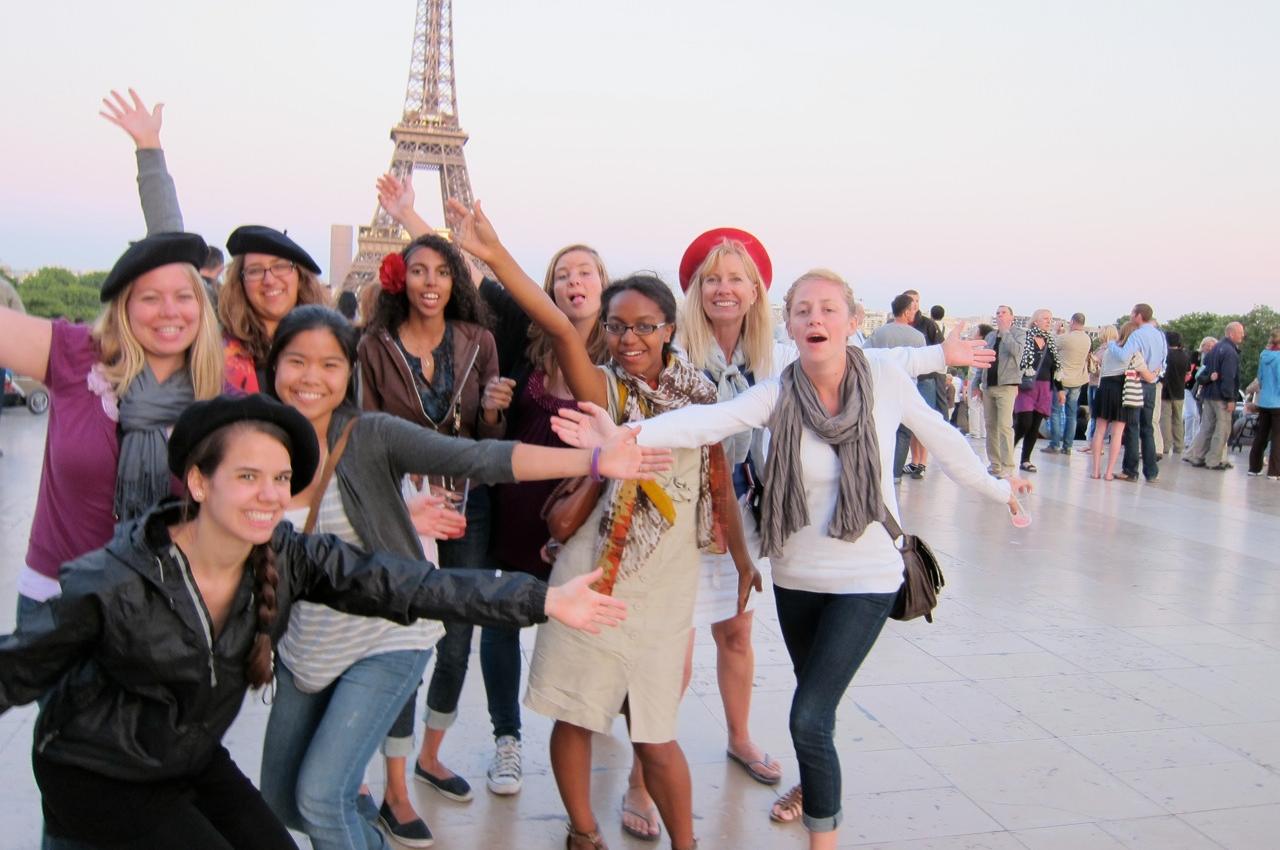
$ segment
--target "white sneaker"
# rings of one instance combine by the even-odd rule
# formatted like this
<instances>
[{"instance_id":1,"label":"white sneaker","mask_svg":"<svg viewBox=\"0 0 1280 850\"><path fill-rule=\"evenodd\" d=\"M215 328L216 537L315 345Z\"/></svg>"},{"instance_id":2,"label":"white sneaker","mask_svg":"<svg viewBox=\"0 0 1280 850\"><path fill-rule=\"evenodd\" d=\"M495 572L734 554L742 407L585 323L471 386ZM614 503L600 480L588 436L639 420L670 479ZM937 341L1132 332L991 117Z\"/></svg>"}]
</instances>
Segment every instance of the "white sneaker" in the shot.
<instances>
[{"instance_id":1,"label":"white sneaker","mask_svg":"<svg viewBox=\"0 0 1280 850\"><path fill-rule=\"evenodd\" d=\"M513 736L500 736L496 741L495 753L487 772L487 786L491 793L504 796L518 794L522 787L522 756L521 741Z\"/></svg>"}]
</instances>

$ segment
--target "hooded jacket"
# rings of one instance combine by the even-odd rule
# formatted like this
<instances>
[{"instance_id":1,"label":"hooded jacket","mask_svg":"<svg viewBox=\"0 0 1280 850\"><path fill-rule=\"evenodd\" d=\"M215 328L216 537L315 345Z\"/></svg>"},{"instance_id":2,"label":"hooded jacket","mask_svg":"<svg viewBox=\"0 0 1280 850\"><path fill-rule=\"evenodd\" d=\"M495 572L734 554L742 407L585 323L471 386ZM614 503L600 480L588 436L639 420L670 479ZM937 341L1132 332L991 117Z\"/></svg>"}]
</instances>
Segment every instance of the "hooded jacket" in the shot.
<instances>
[{"instance_id":1,"label":"hooded jacket","mask_svg":"<svg viewBox=\"0 0 1280 850\"><path fill-rule=\"evenodd\" d=\"M46 602L13 634L0 638L0 712L49 694L36 724L35 748L39 757L128 781L160 780L192 774L203 768L238 713L247 689L247 658L257 626L252 574L244 573L223 629L216 637L190 571L169 538L168 527L180 521L180 504L169 500L137 520L121 524L109 545L62 566L62 595ZM302 535L285 521L274 530L270 544L276 556L278 613L271 631L273 645L283 636L294 600L319 602L348 613L384 617L404 625L418 618L469 620L481 625L524 626L544 621L546 586L525 574L470 570L437 571L430 564L381 553L369 555L329 535Z\"/></svg>"}]
</instances>

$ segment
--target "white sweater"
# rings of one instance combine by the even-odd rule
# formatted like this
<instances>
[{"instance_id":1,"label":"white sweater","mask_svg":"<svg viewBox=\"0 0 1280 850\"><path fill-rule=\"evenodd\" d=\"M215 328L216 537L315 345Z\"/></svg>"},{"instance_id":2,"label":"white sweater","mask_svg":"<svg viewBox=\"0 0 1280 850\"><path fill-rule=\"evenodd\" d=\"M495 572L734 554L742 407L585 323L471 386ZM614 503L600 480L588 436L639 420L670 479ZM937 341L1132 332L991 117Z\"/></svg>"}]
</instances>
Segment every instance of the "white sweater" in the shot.
<instances>
[{"instance_id":1,"label":"white sweater","mask_svg":"<svg viewBox=\"0 0 1280 850\"><path fill-rule=\"evenodd\" d=\"M825 534L834 513L840 469L835 451L808 429L803 430L799 458L811 522L787 538L781 555L772 559L773 583L786 588L822 593L888 593L897 591L902 581L902 560L881 524L870 525L859 539L848 543ZM898 424L906 425L927 448L949 477L995 501L1007 502L1011 495L1008 482L992 478L960 433L922 400L914 381L901 366L901 355L890 349L883 352L867 351L873 383L873 410L880 455L882 497L896 519L900 517L894 490L892 461ZM780 380L772 377L731 400L714 405L693 405L646 420L637 441L644 446L689 448L715 443L734 433L767 425L780 394Z\"/></svg>"}]
</instances>

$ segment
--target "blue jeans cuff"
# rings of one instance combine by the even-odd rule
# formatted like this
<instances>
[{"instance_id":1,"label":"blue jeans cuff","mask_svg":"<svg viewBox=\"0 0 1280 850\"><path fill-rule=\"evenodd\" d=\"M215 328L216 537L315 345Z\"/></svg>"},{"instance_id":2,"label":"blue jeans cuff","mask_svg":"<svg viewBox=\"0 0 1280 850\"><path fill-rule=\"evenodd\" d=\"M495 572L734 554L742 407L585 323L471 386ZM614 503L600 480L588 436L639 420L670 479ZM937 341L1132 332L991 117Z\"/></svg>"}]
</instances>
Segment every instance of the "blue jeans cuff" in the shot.
<instances>
[{"instance_id":1,"label":"blue jeans cuff","mask_svg":"<svg viewBox=\"0 0 1280 850\"><path fill-rule=\"evenodd\" d=\"M434 710L427 706L424 718L424 724L428 729L437 730L446 730L452 726L456 720L457 716L457 711L447 712L442 712Z\"/></svg>"},{"instance_id":2,"label":"blue jeans cuff","mask_svg":"<svg viewBox=\"0 0 1280 850\"><path fill-rule=\"evenodd\" d=\"M804 813L802 817L802 821L806 829L811 832L830 832L835 831L843 820L843 815L842 810L838 810L834 815L827 817L816 818Z\"/></svg>"},{"instance_id":3,"label":"blue jeans cuff","mask_svg":"<svg viewBox=\"0 0 1280 850\"><path fill-rule=\"evenodd\" d=\"M398 737L388 736L384 739L382 747L382 752L385 757L392 758L406 758L415 752L415 739L413 735L405 737Z\"/></svg>"}]
</instances>

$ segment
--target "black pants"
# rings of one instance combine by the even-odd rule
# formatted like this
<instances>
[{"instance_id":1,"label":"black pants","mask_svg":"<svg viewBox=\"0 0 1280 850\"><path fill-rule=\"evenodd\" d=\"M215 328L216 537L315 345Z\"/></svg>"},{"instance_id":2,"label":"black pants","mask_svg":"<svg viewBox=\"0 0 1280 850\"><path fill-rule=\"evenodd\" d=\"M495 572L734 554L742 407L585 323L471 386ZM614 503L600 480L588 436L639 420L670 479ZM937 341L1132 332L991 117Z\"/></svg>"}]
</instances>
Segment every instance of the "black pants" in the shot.
<instances>
[{"instance_id":1,"label":"black pants","mask_svg":"<svg viewBox=\"0 0 1280 850\"><path fill-rule=\"evenodd\" d=\"M1258 418L1249 458L1249 472L1262 472L1264 455L1269 442L1271 447L1267 469L1268 476L1280 476L1280 408L1259 408Z\"/></svg>"},{"instance_id":2,"label":"black pants","mask_svg":"<svg viewBox=\"0 0 1280 850\"><path fill-rule=\"evenodd\" d=\"M1043 414L1033 410L1016 413L1014 417L1015 435L1014 441L1015 446L1019 440L1023 441L1021 452L1021 462L1026 463L1030 462L1032 452L1039 435L1039 428L1044 419Z\"/></svg>"},{"instance_id":3,"label":"black pants","mask_svg":"<svg viewBox=\"0 0 1280 850\"><path fill-rule=\"evenodd\" d=\"M256 789L232 761L226 749L220 746L204 769L191 776L155 782L127 782L82 769L52 762L38 755L33 756L34 775L41 790L46 833L44 850L79 850L83 848L111 848L115 850L148 850L152 848L185 848L197 850L297 850L297 846Z\"/></svg>"}]
</instances>

